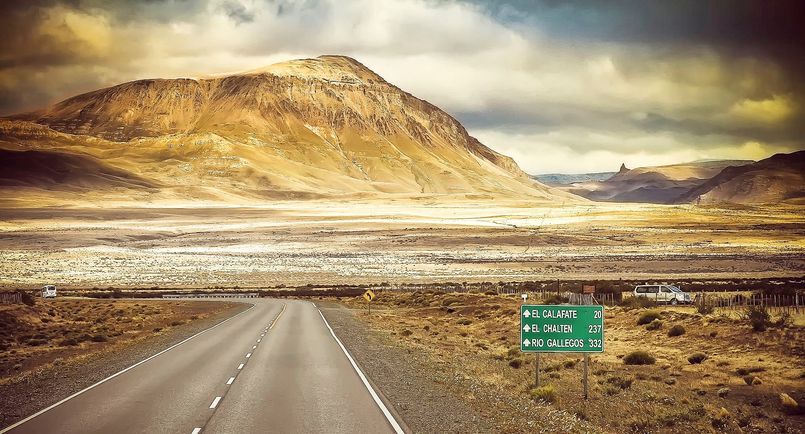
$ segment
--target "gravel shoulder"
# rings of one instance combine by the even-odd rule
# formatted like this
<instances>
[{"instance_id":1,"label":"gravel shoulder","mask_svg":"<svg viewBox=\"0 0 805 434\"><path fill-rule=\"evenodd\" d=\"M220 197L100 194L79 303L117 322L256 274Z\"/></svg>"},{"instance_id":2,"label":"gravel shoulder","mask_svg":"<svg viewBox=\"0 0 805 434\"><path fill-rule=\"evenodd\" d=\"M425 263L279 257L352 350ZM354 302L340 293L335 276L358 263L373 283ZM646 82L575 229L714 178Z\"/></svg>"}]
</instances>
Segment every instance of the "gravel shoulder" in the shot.
<instances>
[{"instance_id":1,"label":"gravel shoulder","mask_svg":"<svg viewBox=\"0 0 805 434\"><path fill-rule=\"evenodd\" d=\"M369 328L356 317L353 311L334 302L319 301L315 302L339 338L385 400L403 420L410 432L423 433L483 433L492 431L492 425L488 424L485 415L473 409L459 394L465 393L450 387L450 374L443 370L433 370L425 356L404 348Z\"/></svg>"},{"instance_id":2,"label":"gravel shoulder","mask_svg":"<svg viewBox=\"0 0 805 434\"><path fill-rule=\"evenodd\" d=\"M412 433L454 433L583 432L594 431L569 414L543 406L526 399L510 400L464 370L462 359L438 360L404 345L392 335L373 329L363 317L366 313L360 310L352 310L334 301L316 301L317 305L363 371L401 417Z\"/></svg>"},{"instance_id":3,"label":"gravel shoulder","mask_svg":"<svg viewBox=\"0 0 805 434\"><path fill-rule=\"evenodd\" d=\"M70 359L60 363L47 365L0 384L0 427L6 427L83 389L109 376L149 357L249 308L251 304L226 302L230 306L210 316L195 320L123 346L110 346L95 352Z\"/></svg>"}]
</instances>

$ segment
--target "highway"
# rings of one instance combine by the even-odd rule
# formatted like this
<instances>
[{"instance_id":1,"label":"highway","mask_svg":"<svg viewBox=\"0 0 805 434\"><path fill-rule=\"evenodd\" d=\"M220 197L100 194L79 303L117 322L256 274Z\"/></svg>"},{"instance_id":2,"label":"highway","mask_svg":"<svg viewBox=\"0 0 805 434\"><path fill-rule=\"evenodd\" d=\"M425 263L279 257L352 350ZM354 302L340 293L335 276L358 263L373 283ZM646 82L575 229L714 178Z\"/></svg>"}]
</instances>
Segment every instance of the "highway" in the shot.
<instances>
[{"instance_id":1,"label":"highway","mask_svg":"<svg viewBox=\"0 0 805 434\"><path fill-rule=\"evenodd\" d=\"M369 384L314 304L306 301L262 299L248 299L253 307L94 385L0 432L19 433L283 433L295 432L316 433L402 433L400 425Z\"/></svg>"}]
</instances>

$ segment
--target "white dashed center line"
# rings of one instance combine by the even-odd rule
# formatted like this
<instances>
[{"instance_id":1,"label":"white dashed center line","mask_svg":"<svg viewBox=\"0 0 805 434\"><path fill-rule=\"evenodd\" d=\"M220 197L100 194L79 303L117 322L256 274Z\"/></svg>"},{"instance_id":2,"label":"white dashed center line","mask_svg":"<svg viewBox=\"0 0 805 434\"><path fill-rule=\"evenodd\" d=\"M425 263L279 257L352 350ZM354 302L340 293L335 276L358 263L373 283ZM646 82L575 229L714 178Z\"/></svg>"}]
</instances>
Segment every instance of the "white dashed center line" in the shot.
<instances>
[{"instance_id":1,"label":"white dashed center line","mask_svg":"<svg viewBox=\"0 0 805 434\"><path fill-rule=\"evenodd\" d=\"M212 409L216 408L221 399L221 398L219 395L217 398L216 396L209 408Z\"/></svg>"},{"instance_id":2,"label":"white dashed center line","mask_svg":"<svg viewBox=\"0 0 805 434\"><path fill-rule=\"evenodd\" d=\"M237 369L240 370L244 367L244 365L242 362L238 367Z\"/></svg>"},{"instance_id":3,"label":"white dashed center line","mask_svg":"<svg viewBox=\"0 0 805 434\"><path fill-rule=\"evenodd\" d=\"M250 358L252 354L253 353L247 353L246 356L246 358Z\"/></svg>"},{"instance_id":4,"label":"white dashed center line","mask_svg":"<svg viewBox=\"0 0 805 434\"><path fill-rule=\"evenodd\" d=\"M234 382L235 378L236 377L230 377L228 381L226 383L227 385L231 385Z\"/></svg>"},{"instance_id":5,"label":"white dashed center line","mask_svg":"<svg viewBox=\"0 0 805 434\"><path fill-rule=\"evenodd\" d=\"M253 347L253 350L257 348L257 347L255 344Z\"/></svg>"},{"instance_id":6,"label":"white dashed center line","mask_svg":"<svg viewBox=\"0 0 805 434\"><path fill-rule=\"evenodd\" d=\"M201 432L201 428L199 427L197 427L192 430L191 434L199 434Z\"/></svg>"},{"instance_id":7,"label":"white dashed center line","mask_svg":"<svg viewBox=\"0 0 805 434\"><path fill-rule=\"evenodd\" d=\"M258 344L260 341L261 343L261 339L257 339Z\"/></svg>"}]
</instances>

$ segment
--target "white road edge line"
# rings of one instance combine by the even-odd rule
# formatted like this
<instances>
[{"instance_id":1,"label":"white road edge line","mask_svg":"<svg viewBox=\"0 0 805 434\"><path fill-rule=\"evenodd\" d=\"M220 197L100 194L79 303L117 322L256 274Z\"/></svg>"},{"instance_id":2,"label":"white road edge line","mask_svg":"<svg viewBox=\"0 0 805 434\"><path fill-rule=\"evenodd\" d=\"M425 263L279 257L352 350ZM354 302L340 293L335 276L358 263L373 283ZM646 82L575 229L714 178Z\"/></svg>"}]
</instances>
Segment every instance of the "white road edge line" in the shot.
<instances>
[{"instance_id":1,"label":"white road edge line","mask_svg":"<svg viewBox=\"0 0 805 434\"><path fill-rule=\"evenodd\" d=\"M227 385L231 385L234 382L235 378L236 377L230 377L228 381L226 383Z\"/></svg>"},{"instance_id":2,"label":"white road edge line","mask_svg":"<svg viewBox=\"0 0 805 434\"><path fill-rule=\"evenodd\" d=\"M388 409L371 386L363 373L357 365L340 340L335 334L333 330L319 308L318 310L320 315L331 334L342 350L350 362L352 366L376 403L394 430L396 434L405 434L398 422L394 418Z\"/></svg>"},{"instance_id":3,"label":"white road edge line","mask_svg":"<svg viewBox=\"0 0 805 434\"><path fill-rule=\"evenodd\" d=\"M91 385L43 409L1 430L0 434L5 433L42 414L90 390L146 362L189 341L194 338L215 328L239 316L253 308L254 304L245 310L181 341L153 355Z\"/></svg>"},{"instance_id":4,"label":"white road edge line","mask_svg":"<svg viewBox=\"0 0 805 434\"><path fill-rule=\"evenodd\" d=\"M237 369L240 370L244 367L244 365L242 362L238 367Z\"/></svg>"},{"instance_id":5,"label":"white road edge line","mask_svg":"<svg viewBox=\"0 0 805 434\"><path fill-rule=\"evenodd\" d=\"M220 396L216 396L218 397L215 397L212 403L209 408L211 409L215 409L220 401L222 397Z\"/></svg>"},{"instance_id":6,"label":"white road edge line","mask_svg":"<svg viewBox=\"0 0 805 434\"><path fill-rule=\"evenodd\" d=\"M191 433L192 434L199 434L201 432L201 428L197 427L196 428L195 427Z\"/></svg>"}]
</instances>

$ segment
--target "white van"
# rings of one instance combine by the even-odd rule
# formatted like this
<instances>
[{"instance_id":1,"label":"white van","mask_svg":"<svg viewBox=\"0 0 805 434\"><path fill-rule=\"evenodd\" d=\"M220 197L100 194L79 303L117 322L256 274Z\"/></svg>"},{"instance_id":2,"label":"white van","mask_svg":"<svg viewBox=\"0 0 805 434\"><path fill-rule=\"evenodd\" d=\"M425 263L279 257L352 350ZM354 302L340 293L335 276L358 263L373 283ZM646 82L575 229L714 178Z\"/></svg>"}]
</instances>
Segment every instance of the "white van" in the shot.
<instances>
[{"instance_id":1,"label":"white van","mask_svg":"<svg viewBox=\"0 0 805 434\"><path fill-rule=\"evenodd\" d=\"M57 295L56 286L54 285L44 285L42 289L42 297L45 298L55 298Z\"/></svg>"},{"instance_id":2,"label":"white van","mask_svg":"<svg viewBox=\"0 0 805 434\"><path fill-rule=\"evenodd\" d=\"M636 286L633 293L635 297L643 297L654 300L659 303L665 303L673 305L682 304L691 304L691 298L689 294L684 292L678 287L674 285L656 284L652 284L650 285L640 285Z\"/></svg>"}]
</instances>

